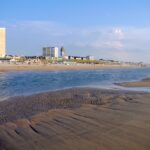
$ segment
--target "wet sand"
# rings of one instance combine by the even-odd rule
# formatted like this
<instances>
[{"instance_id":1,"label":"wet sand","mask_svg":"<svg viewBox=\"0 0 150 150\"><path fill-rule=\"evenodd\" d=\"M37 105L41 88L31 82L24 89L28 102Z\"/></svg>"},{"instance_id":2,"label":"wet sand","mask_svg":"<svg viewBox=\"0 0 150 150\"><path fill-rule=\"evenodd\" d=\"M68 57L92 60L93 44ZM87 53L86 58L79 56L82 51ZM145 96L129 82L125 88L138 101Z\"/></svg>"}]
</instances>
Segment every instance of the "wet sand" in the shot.
<instances>
[{"instance_id":1,"label":"wet sand","mask_svg":"<svg viewBox=\"0 0 150 150\"><path fill-rule=\"evenodd\" d=\"M80 150L149 150L150 148L150 101L150 94L146 93L129 92L105 90L86 88L79 89L71 89L53 92L43 93L35 95L22 97L17 97L9 99L10 100L0 102L0 150Z\"/></svg>"},{"instance_id":2,"label":"wet sand","mask_svg":"<svg viewBox=\"0 0 150 150\"><path fill-rule=\"evenodd\" d=\"M89 70L106 69L123 68L136 68L140 66L132 65L111 65L95 64L97 65L91 64L82 64L70 65L58 64L44 65L38 64L40 65L29 65L21 64L17 65L7 64L0 64L0 72L17 71L51 71L72 70Z\"/></svg>"},{"instance_id":3,"label":"wet sand","mask_svg":"<svg viewBox=\"0 0 150 150\"><path fill-rule=\"evenodd\" d=\"M132 82L128 82L120 83L118 84L118 83L116 84L122 86L127 87L150 87L150 78L145 78L147 79L144 79L140 81Z\"/></svg>"}]
</instances>

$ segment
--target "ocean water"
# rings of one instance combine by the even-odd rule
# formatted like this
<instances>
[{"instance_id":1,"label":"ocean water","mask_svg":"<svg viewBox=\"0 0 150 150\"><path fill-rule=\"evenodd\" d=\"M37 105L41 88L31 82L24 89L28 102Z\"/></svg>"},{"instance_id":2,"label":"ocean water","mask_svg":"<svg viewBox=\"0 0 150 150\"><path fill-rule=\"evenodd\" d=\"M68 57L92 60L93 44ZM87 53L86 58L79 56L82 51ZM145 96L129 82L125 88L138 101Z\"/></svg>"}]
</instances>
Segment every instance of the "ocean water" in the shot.
<instances>
[{"instance_id":1,"label":"ocean water","mask_svg":"<svg viewBox=\"0 0 150 150\"><path fill-rule=\"evenodd\" d=\"M111 89L135 90L144 91L149 91L150 93L150 88L125 88L118 86L114 85L114 83L129 81L133 81L140 80L144 78L150 77L150 68L140 68L136 69L107 69L101 70L87 71L59 71L47 72L49 71L41 72L12 72L0 73L0 100L3 100L9 97L24 95L28 95L42 92L56 90L68 88L73 87L93 87Z\"/></svg>"}]
</instances>

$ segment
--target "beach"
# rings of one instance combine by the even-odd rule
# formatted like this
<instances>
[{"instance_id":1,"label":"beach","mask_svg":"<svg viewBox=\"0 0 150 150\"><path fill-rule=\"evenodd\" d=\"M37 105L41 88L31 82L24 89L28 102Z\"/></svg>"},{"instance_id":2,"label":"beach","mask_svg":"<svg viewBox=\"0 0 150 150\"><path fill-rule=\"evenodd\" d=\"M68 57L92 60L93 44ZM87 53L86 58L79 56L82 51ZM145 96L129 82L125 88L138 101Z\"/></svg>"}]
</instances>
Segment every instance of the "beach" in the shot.
<instances>
[{"instance_id":1,"label":"beach","mask_svg":"<svg viewBox=\"0 0 150 150\"><path fill-rule=\"evenodd\" d=\"M48 65L40 64L30 64L32 65L28 64L0 64L0 72L17 71L53 71L74 70L92 70L103 69L107 69L124 68L139 68L142 66L132 65L119 65L103 64L75 64L71 65L59 64L46 64Z\"/></svg>"},{"instance_id":2,"label":"beach","mask_svg":"<svg viewBox=\"0 0 150 150\"><path fill-rule=\"evenodd\" d=\"M149 110L150 103L149 99L150 95L149 93L139 92L118 91L108 90L104 90L96 88L72 88L70 89L43 93L27 96L22 96L10 98L7 100L0 102L0 150L61 150L78 150L76 149L85 150L150 150L150 145L149 141L150 139L150 108Z\"/></svg>"},{"instance_id":3,"label":"beach","mask_svg":"<svg viewBox=\"0 0 150 150\"><path fill-rule=\"evenodd\" d=\"M133 0L133 1L126 0L122 1L116 0L69 0L36 0L38 1L30 0L4 0L1 1L0 20L0 150L150 150L150 49L150 1Z\"/></svg>"}]
</instances>

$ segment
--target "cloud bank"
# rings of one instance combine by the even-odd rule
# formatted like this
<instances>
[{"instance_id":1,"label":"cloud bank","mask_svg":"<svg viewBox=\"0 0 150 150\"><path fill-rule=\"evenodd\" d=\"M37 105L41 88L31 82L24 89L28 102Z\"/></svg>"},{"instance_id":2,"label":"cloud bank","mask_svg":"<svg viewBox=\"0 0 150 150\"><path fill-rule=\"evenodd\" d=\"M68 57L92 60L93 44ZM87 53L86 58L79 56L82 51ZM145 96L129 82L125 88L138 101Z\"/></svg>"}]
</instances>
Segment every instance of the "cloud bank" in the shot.
<instances>
[{"instance_id":1,"label":"cloud bank","mask_svg":"<svg viewBox=\"0 0 150 150\"><path fill-rule=\"evenodd\" d=\"M142 61L150 63L149 57L150 55L150 27L111 27L103 27L99 26L95 27L73 27L62 24L57 23L48 21L22 21L14 23L0 23L1 25L6 26L7 30L7 48L9 54L30 55L40 55L42 52L42 47L47 46L59 46L57 47L63 46L66 48L68 55L93 55L97 58L113 59L127 61Z\"/></svg>"}]
</instances>

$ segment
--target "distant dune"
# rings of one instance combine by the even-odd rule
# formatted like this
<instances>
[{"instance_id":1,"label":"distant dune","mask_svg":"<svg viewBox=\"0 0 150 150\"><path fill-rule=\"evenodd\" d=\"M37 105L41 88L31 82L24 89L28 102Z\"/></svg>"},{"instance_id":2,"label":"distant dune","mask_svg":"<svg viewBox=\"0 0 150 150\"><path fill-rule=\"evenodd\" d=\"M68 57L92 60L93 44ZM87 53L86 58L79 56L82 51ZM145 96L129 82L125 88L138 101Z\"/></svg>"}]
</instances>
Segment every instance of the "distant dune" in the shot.
<instances>
[{"instance_id":1,"label":"distant dune","mask_svg":"<svg viewBox=\"0 0 150 150\"><path fill-rule=\"evenodd\" d=\"M150 119L150 100L149 102L150 94L146 93L124 92L84 88L78 89L71 89L53 92L49 92L30 96L12 98L6 101L0 102L0 150L80 150L150 150L150 125L149 127Z\"/></svg>"}]
</instances>

